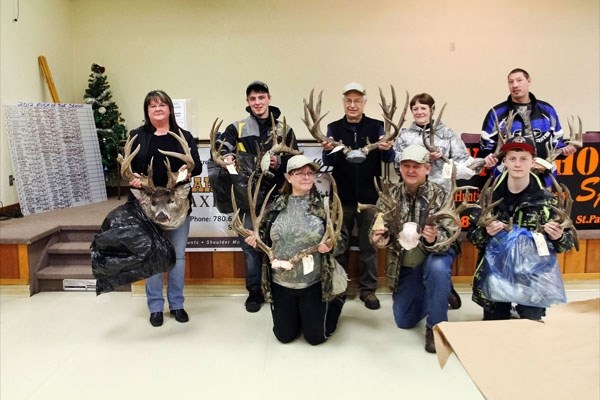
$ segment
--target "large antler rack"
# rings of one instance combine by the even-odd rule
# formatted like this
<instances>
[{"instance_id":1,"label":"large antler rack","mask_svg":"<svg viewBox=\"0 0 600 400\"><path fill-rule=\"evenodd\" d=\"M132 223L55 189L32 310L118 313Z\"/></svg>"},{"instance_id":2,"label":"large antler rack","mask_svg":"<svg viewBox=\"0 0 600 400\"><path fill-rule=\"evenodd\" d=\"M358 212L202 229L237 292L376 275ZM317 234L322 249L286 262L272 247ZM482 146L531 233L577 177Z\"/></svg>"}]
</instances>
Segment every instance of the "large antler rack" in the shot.
<instances>
[{"instance_id":1,"label":"large antler rack","mask_svg":"<svg viewBox=\"0 0 600 400\"><path fill-rule=\"evenodd\" d=\"M169 151L158 150L160 153L166 156L164 162L168 172L167 177L168 179L166 189L171 190L176 186L179 173L171 171L171 165L168 157L173 157L182 160L186 165L187 170L191 172L195 168L195 163L191 155L191 151L185 138L183 133L180 129L178 134L168 131L168 134L174 137L180 144L184 152L183 154ZM128 138L124 147L124 155L119 154L117 160L121 167L121 176L128 181L138 177L134 175L131 167L131 163L140 150L141 146L140 143L132 153L131 149L138 135ZM140 175L141 185L141 189L151 191L155 189L152 179L153 174L152 159L148 165L147 176Z\"/></svg>"},{"instance_id":2,"label":"large antler rack","mask_svg":"<svg viewBox=\"0 0 600 400\"><path fill-rule=\"evenodd\" d=\"M581 118L577 115L578 123L578 130L574 133L573 125L575 121L575 117L571 116L568 121L568 125L570 134L568 140L565 140L568 144L573 146L579 150L583 145L583 131ZM553 163L556 158L563 154L561 149L557 147L558 143L552 144L552 140L546 141L547 156L546 161L551 164ZM551 118L552 122L552 126L556 126L556 122L554 118Z\"/></svg>"},{"instance_id":3,"label":"large antler rack","mask_svg":"<svg viewBox=\"0 0 600 400\"><path fill-rule=\"evenodd\" d=\"M321 116L322 90L319 94L316 104L314 102L314 89L312 89L309 96L309 100L303 99L304 109L304 117L302 120L312 137L320 144L324 142L328 142L335 148L333 149L341 148L343 154L348 153L351 149L343 144L342 142L338 142L329 137L323 135L320 129L320 124L322 120L328 113L328 112Z\"/></svg>"},{"instance_id":4,"label":"large antler rack","mask_svg":"<svg viewBox=\"0 0 600 400\"><path fill-rule=\"evenodd\" d=\"M565 229L570 228L573 235L574 245L577 251L579 251L579 244L577 231L570 217L573 201L568 187L562 183L559 184L552 174L549 174L551 178L554 187L557 193L557 206L550 205L550 208L557 214L553 221L557 222ZM543 226L538 223L535 231L542 232L543 230Z\"/></svg>"},{"instance_id":5,"label":"large antler rack","mask_svg":"<svg viewBox=\"0 0 600 400\"><path fill-rule=\"evenodd\" d=\"M396 109L396 96L394 87L390 85L391 90L392 102L388 104L381 88L379 90L381 101L380 106L382 110L385 122L384 127L384 136L377 142L373 143L369 143L361 148L361 151L366 154L377 148L380 142L390 142L395 140L399 133L402 126L406 120L405 118L409 104L409 93L406 92L405 104L401 115L397 124L393 120ZM392 132L392 127L394 128Z\"/></svg>"},{"instance_id":6,"label":"large antler rack","mask_svg":"<svg viewBox=\"0 0 600 400\"><path fill-rule=\"evenodd\" d=\"M432 251L442 250L457 240L461 232L460 214L466 209L480 207L477 204L468 202L469 194L471 190L476 190L479 188L472 186L467 186L457 187L456 182L456 168L452 163L451 184L451 188L444 203L440 209L425 220L425 225L436 225L444 220L450 219L454 227L454 231L449 238L443 241L435 243L431 246L426 247ZM458 192L464 192L464 198L458 207L456 207L455 198Z\"/></svg>"},{"instance_id":7,"label":"large antler rack","mask_svg":"<svg viewBox=\"0 0 600 400\"><path fill-rule=\"evenodd\" d=\"M258 216L256 213L256 206L258 199L264 174L260 175L256 183L254 183L254 179L256 172L253 172L248 181L247 192L249 205L249 209L252 225L252 233L248 232L240 218L240 211L237 206L233 186L231 190L231 196L234 213L232 219L232 229L244 238L246 238L255 234L257 245L268 257L271 262L274 260L273 250L260 239L259 231L261 222L265 215L265 211L269 198L276 186L275 185L270 189L265 198L261 207Z\"/></svg>"}]
</instances>

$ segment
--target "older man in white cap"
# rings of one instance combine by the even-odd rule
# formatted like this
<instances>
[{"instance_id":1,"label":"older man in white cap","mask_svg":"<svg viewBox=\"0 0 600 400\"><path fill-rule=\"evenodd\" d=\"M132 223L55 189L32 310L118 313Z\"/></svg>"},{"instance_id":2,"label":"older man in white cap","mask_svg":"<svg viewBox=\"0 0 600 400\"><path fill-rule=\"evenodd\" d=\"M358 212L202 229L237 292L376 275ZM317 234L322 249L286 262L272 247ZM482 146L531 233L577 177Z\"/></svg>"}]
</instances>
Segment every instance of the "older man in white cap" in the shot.
<instances>
[{"instance_id":1,"label":"older man in white cap","mask_svg":"<svg viewBox=\"0 0 600 400\"><path fill-rule=\"evenodd\" d=\"M372 224L374 215L372 211L357 213L357 203L375 204L378 198L373 179L380 180L382 173L382 162L390 163L394 160L395 153L390 142L380 141L378 150L372 151L366 155L356 152L363 157L351 158L334 148L329 141L323 141L323 160L325 165L333 166L332 174L337 183L339 196L342 202L346 229L351 233L356 223L358 229L359 263L359 296L368 309L376 310L380 308L380 303L375 294L377 283L376 249L371 244L369 238L369 230ZM327 136L343 144L353 150L357 150L369 143L376 143L384 133L384 125L382 121L370 118L364 115L364 109L367 99L365 88L360 83L352 82L346 85L343 92L344 117L328 125ZM347 268L348 253L337 258L340 264Z\"/></svg>"},{"instance_id":2,"label":"older man in white cap","mask_svg":"<svg viewBox=\"0 0 600 400\"><path fill-rule=\"evenodd\" d=\"M451 227L426 225L429 214L437 212L444 204L447 194L441 186L427 179L431 169L428 150L422 146L413 144L404 149L400 162L400 170L402 182L392 187L390 194L396 207L395 213L397 221L384 221L385 228L374 225L371 238L375 246L381 248L389 246L386 263L389 289L393 291L393 314L397 326L402 329L411 329L426 317L425 351L435 353L435 346L432 329L437 323L448 320L448 298L451 288L452 264L455 252L449 239L452 234ZM420 232L415 229L408 229L411 223L420 227ZM393 228L401 231L396 233Z\"/></svg>"}]
</instances>

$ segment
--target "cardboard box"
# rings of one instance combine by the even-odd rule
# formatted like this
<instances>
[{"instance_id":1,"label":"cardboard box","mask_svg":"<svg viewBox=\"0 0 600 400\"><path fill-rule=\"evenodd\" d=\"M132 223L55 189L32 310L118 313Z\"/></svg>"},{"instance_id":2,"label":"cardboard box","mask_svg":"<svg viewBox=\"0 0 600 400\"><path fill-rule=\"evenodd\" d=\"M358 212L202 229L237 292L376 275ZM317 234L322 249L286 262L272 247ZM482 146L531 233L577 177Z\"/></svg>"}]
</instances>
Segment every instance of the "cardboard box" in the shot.
<instances>
[{"instance_id":1,"label":"cardboard box","mask_svg":"<svg viewBox=\"0 0 600 400\"><path fill-rule=\"evenodd\" d=\"M587 399L600 400L600 298L554 306L548 310L543 322L517 319L502 321L446 322L434 326L434 333L438 360L442 369L453 351L465 369L486 399Z\"/></svg>"}]
</instances>

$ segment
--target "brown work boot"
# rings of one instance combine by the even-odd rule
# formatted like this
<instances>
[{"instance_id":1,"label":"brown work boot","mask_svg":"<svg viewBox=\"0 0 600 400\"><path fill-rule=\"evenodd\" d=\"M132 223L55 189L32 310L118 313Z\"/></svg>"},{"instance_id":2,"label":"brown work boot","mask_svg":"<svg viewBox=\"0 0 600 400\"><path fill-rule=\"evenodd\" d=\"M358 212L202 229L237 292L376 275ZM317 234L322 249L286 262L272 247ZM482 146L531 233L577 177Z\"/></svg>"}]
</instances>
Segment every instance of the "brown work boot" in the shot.
<instances>
[{"instance_id":1,"label":"brown work boot","mask_svg":"<svg viewBox=\"0 0 600 400\"><path fill-rule=\"evenodd\" d=\"M372 310L376 310L380 308L380 303L378 299L375 295L374 292L369 291L365 291L360 293L360 300L364 303L367 308Z\"/></svg>"},{"instance_id":2,"label":"brown work boot","mask_svg":"<svg viewBox=\"0 0 600 400\"><path fill-rule=\"evenodd\" d=\"M425 337L425 350L429 353L436 353L436 351L433 332L431 328L426 328Z\"/></svg>"},{"instance_id":3,"label":"brown work boot","mask_svg":"<svg viewBox=\"0 0 600 400\"><path fill-rule=\"evenodd\" d=\"M459 295L455 290L453 286L451 288L450 296L449 294L448 300L449 308L455 310L460 308L462 304L461 299Z\"/></svg>"}]
</instances>

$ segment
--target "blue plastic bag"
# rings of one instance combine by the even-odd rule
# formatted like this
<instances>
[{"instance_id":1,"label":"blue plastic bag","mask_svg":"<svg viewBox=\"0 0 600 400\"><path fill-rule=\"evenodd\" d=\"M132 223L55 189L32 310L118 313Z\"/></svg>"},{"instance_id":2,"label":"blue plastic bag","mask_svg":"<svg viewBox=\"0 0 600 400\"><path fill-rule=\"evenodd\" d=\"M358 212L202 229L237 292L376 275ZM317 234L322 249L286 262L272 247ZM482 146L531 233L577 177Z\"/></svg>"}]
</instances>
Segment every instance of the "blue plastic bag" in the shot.
<instances>
[{"instance_id":1,"label":"blue plastic bag","mask_svg":"<svg viewBox=\"0 0 600 400\"><path fill-rule=\"evenodd\" d=\"M513 302L518 304L539 307L548 307L553 304L566 303L566 298L562 278L559 268L556 253L551 243L548 243L549 256L540 256L533 238L532 232L524 228L514 227L510 232L502 232L493 237L488 244L482 267L481 278L483 295L489 300L497 302Z\"/></svg>"}]
</instances>

